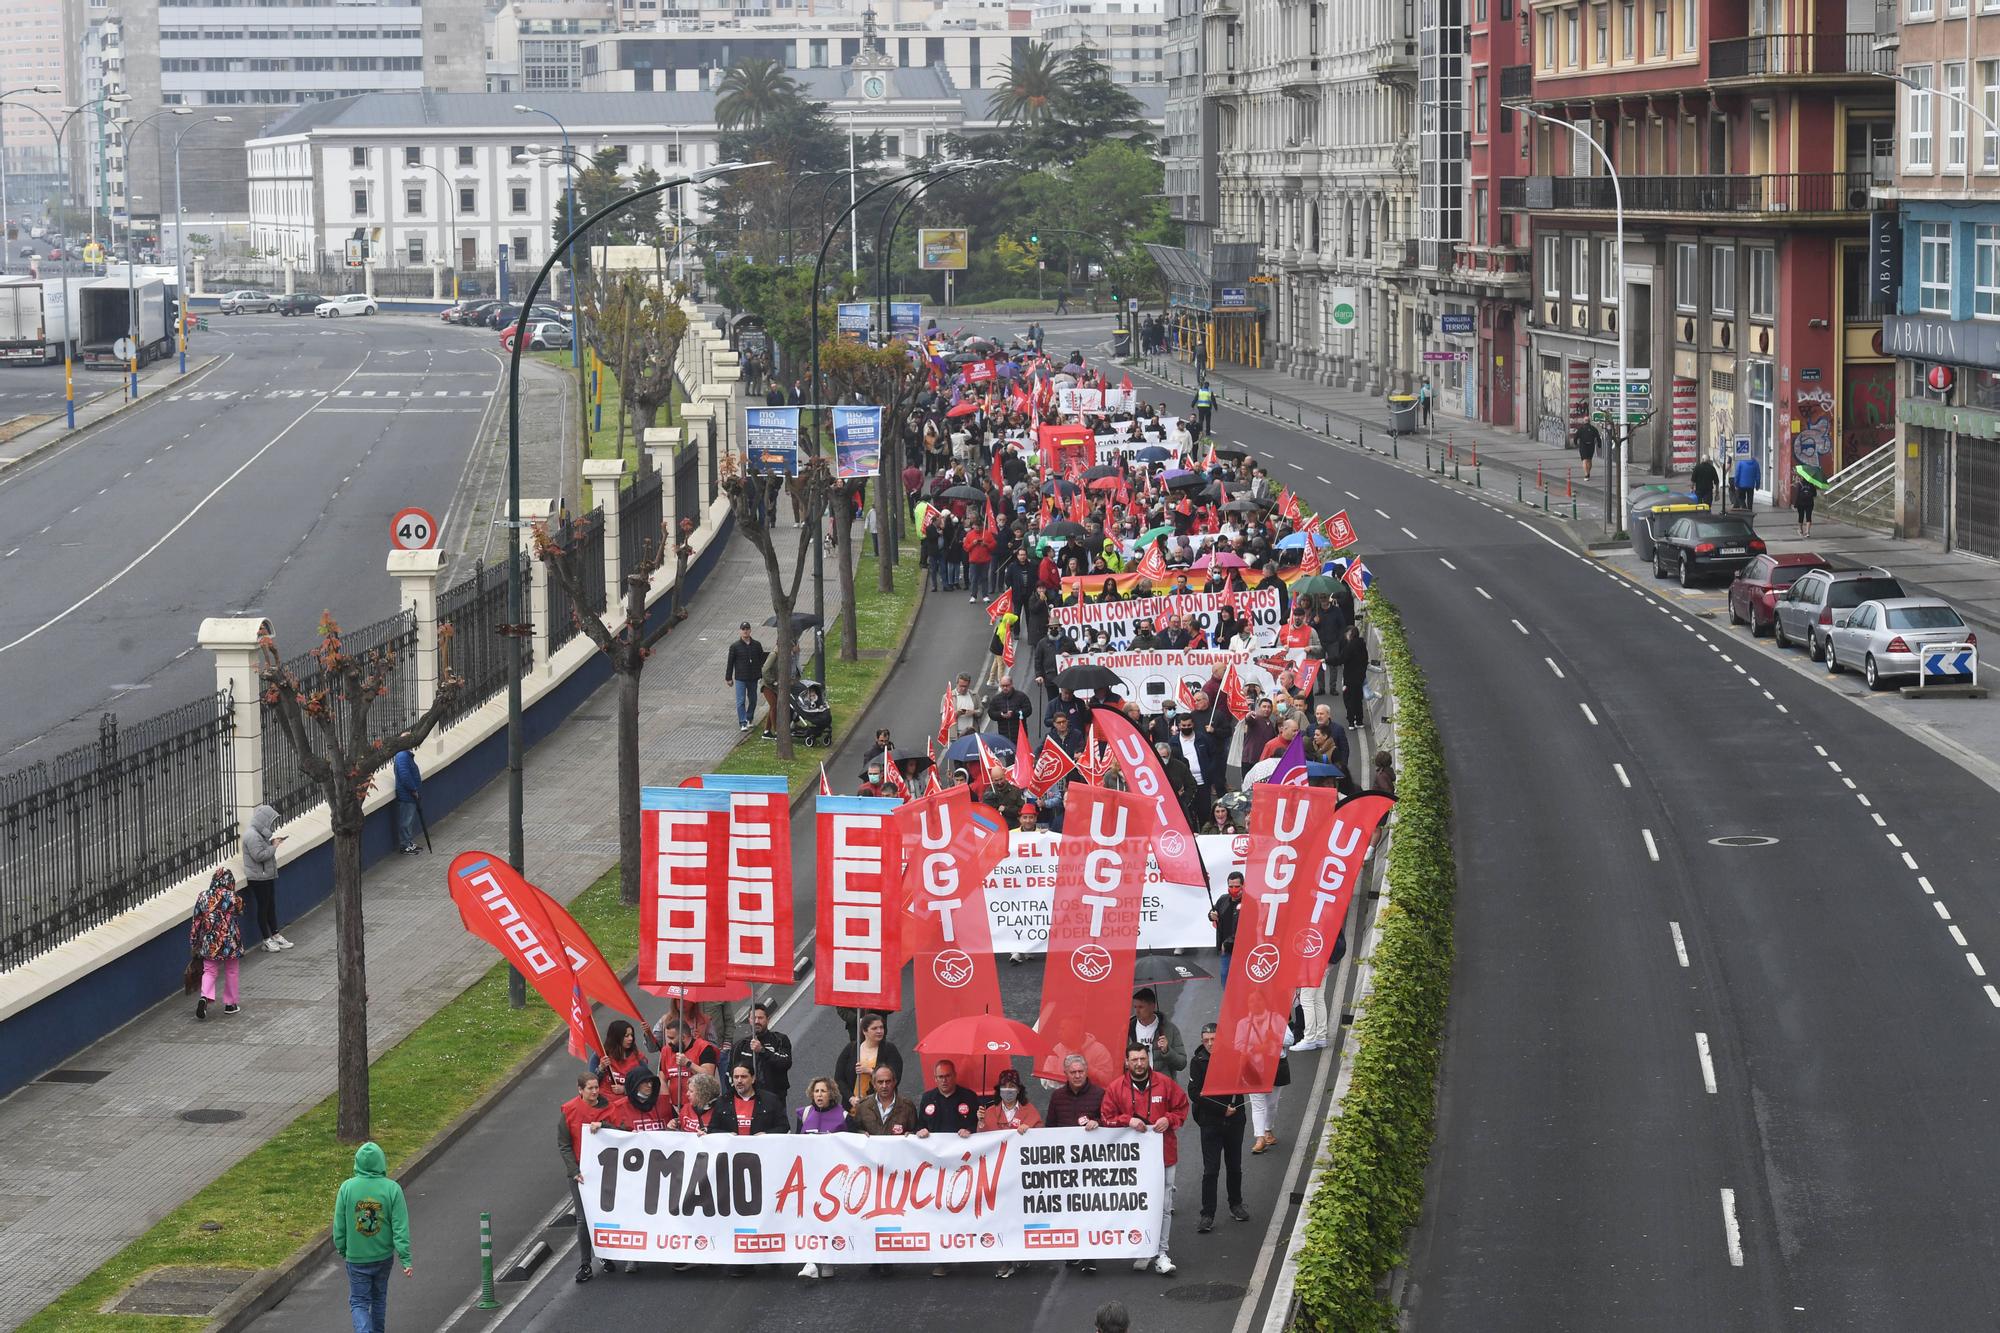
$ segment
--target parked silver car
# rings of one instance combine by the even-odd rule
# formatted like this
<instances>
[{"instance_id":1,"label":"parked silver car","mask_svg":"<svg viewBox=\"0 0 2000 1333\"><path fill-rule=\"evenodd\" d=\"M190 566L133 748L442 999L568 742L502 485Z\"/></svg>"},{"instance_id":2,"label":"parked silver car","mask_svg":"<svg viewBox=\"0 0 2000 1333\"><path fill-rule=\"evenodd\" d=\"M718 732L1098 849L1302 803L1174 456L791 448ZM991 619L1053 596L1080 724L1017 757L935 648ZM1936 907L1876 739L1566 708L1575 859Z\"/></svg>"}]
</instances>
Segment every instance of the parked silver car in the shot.
<instances>
[{"instance_id":1,"label":"parked silver car","mask_svg":"<svg viewBox=\"0 0 2000 1333\"><path fill-rule=\"evenodd\" d=\"M1847 618L1853 608L1870 599L1901 598L1905 591L1889 572L1879 567L1862 570L1814 570L1804 574L1775 601L1775 643L1780 647L1804 643L1812 660L1822 660L1826 632Z\"/></svg>"},{"instance_id":2,"label":"parked silver car","mask_svg":"<svg viewBox=\"0 0 2000 1333\"><path fill-rule=\"evenodd\" d=\"M219 308L224 315L253 312L270 312L274 307L276 298L265 292L253 289L243 289L227 293L220 299Z\"/></svg>"},{"instance_id":3,"label":"parked silver car","mask_svg":"<svg viewBox=\"0 0 2000 1333\"><path fill-rule=\"evenodd\" d=\"M1841 622L1826 630L1825 660L1829 674L1836 674L1844 668L1858 668L1871 689L1878 689L1891 677L1918 675L1922 654L1927 647L1952 644L1976 644L1976 637L1950 604L1931 597L1895 597L1862 602Z\"/></svg>"}]
</instances>

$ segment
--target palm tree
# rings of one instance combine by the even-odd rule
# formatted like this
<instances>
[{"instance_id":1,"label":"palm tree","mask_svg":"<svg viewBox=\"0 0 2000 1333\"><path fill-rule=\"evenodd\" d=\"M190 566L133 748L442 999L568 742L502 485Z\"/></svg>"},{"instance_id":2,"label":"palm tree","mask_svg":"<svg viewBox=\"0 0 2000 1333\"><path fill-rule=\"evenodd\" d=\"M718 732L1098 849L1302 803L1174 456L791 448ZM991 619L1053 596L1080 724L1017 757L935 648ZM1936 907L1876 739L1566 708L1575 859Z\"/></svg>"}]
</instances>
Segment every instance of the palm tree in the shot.
<instances>
[{"instance_id":1,"label":"palm tree","mask_svg":"<svg viewBox=\"0 0 2000 1333\"><path fill-rule=\"evenodd\" d=\"M720 125L725 129L758 128L784 105L799 96L803 87L772 59L750 59L727 71L722 79L716 109Z\"/></svg>"},{"instance_id":2,"label":"palm tree","mask_svg":"<svg viewBox=\"0 0 2000 1333\"><path fill-rule=\"evenodd\" d=\"M993 112L1001 121L1026 126L1036 126L1054 117L1061 111L1065 98L1063 79L1066 62L1049 43L1029 42L1019 56L1007 62L1002 83L993 92L991 102Z\"/></svg>"}]
</instances>

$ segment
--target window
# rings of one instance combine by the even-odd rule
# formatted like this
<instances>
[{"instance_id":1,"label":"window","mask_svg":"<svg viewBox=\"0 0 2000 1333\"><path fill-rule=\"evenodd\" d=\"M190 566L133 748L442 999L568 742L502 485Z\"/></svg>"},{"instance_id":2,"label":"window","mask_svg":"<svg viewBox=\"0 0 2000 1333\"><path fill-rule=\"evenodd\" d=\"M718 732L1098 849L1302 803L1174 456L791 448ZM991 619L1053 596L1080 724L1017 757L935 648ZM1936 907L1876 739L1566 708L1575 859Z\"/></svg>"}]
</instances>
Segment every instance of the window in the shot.
<instances>
[{"instance_id":1,"label":"window","mask_svg":"<svg viewBox=\"0 0 2000 1333\"><path fill-rule=\"evenodd\" d=\"M406 215L413 216L421 216L424 211L424 192L421 186L406 187L406 196L405 201Z\"/></svg>"},{"instance_id":2,"label":"window","mask_svg":"<svg viewBox=\"0 0 2000 1333\"><path fill-rule=\"evenodd\" d=\"M413 266L421 266L424 262L424 240L422 236L412 235L406 241L408 262Z\"/></svg>"},{"instance_id":3,"label":"window","mask_svg":"<svg viewBox=\"0 0 2000 1333\"><path fill-rule=\"evenodd\" d=\"M514 262L526 262L528 258L528 239L526 235L516 234L511 239L512 258Z\"/></svg>"},{"instance_id":4,"label":"window","mask_svg":"<svg viewBox=\"0 0 2000 1333\"><path fill-rule=\"evenodd\" d=\"M1694 51L1696 46L1698 23L1697 0L1682 0L1681 6L1682 50L1686 52Z\"/></svg>"},{"instance_id":5,"label":"window","mask_svg":"<svg viewBox=\"0 0 2000 1333\"><path fill-rule=\"evenodd\" d=\"M1759 462L1761 475L1767 487L1774 474L1773 444L1775 436L1775 420L1773 363L1769 360L1749 359L1745 361L1746 375L1747 424L1754 456Z\"/></svg>"},{"instance_id":6,"label":"window","mask_svg":"<svg viewBox=\"0 0 2000 1333\"><path fill-rule=\"evenodd\" d=\"M1556 14L1552 11L1544 11L1541 16L1541 38L1538 49L1542 69L1554 69L1556 49Z\"/></svg>"},{"instance_id":7,"label":"window","mask_svg":"<svg viewBox=\"0 0 2000 1333\"><path fill-rule=\"evenodd\" d=\"M1748 250L1749 314L1753 319L1770 320L1775 316L1775 250L1757 248Z\"/></svg>"},{"instance_id":8,"label":"window","mask_svg":"<svg viewBox=\"0 0 2000 1333\"><path fill-rule=\"evenodd\" d=\"M1928 171L1932 169L1932 99L1930 91L1933 69L1928 64L1904 67L1903 74L1911 85L1905 95L1908 130L1906 138L1905 165L1910 170Z\"/></svg>"},{"instance_id":9,"label":"window","mask_svg":"<svg viewBox=\"0 0 2000 1333\"><path fill-rule=\"evenodd\" d=\"M1975 256L1974 289L1974 318L2000 319L2000 224L1976 224L1974 228Z\"/></svg>"},{"instance_id":10,"label":"window","mask_svg":"<svg viewBox=\"0 0 2000 1333\"><path fill-rule=\"evenodd\" d=\"M1558 237L1543 237L1542 269L1543 273L1543 292L1546 297L1558 299L1561 295L1561 242Z\"/></svg>"},{"instance_id":11,"label":"window","mask_svg":"<svg viewBox=\"0 0 2000 1333\"><path fill-rule=\"evenodd\" d=\"M2000 123L2000 61L1987 60L1979 62L1976 68L1980 94L1980 106L1984 116L1981 126L1982 141L1981 164L1983 170L2000 169L2000 134L1993 126Z\"/></svg>"},{"instance_id":12,"label":"window","mask_svg":"<svg viewBox=\"0 0 2000 1333\"><path fill-rule=\"evenodd\" d=\"M1667 5L1667 0L1653 0L1653 22L1652 43L1648 53L1648 58L1668 54L1670 47L1670 23Z\"/></svg>"},{"instance_id":13,"label":"window","mask_svg":"<svg viewBox=\"0 0 2000 1333\"><path fill-rule=\"evenodd\" d=\"M1482 246L1488 244L1488 217L1487 212L1488 192L1485 186L1475 186L1473 192L1474 206L1474 244Z\"/></svg>"},{"instance_id":14,"label":"window","mask_svg":"<svg viewBox=\"0 0 2000 1333\"><path fill-rule=\"evenodd\" d=\"M1961 16L1967 12L1967 0L1947 0L1946 13L1951 16Z\"/></svg>"},{"instance_id":15,"label":"window","mask_svg":"<svg viewBox=\"0 0 2000 1333\"><path fill-rule=\"evenodd\" d=\"M669 164L678 164L682 162L682 146L678 143L666 144L666 159Z\"/></svg>"},{"instance_id":16,"label":"window","mask_svg":"<svg viewBox=\"0 0 2000 1333\"><path fill-rule=\"evenodd\" d=\"M1572 6L1563 10L1564 36L1564 52L1563 61L1564 67L1573 69L1580 66L1580 11L1578 6Z\"/></svg>"},{"instance_id":17,"label":"window","mask_svg":"<svg viewBox=\"0 0 2000 1333\"><path fill-rule=\"evenodd\" d=\"M457 166L468 168L475 166L475 151L473 147L460 145L457 149Z\"/></svg>"},{"instance_id":18,"label":"window","mask_svg":"<svg viewBox=\"0 0 2000 1333\"><path fill-rule=\"evenodd\" d=\"M510 145L509 152L509 161L514 162L519 162L525 159L527 155L526 145Z\"/></svg>"},{"instance_id":19,"label":"window","mask_svg":"<svg viewBox=\"0 0 2000 1333\"><path fill-rule=\"evenodd\" d=\"M1487 98L1488 82L1486 74L1477 74L1474 79L1474 133L1485 134L1488 129L1488 117Z\"/></svg>"},{"instance_id":20,"label":"window","mask_svg":"<svg viewBox=\"0 0 2000 1333\"><path fill-rule=\"evenodd\" d=\"M476 208L476 191L474 187L460 186L458 194L458 211L462 214L474 212Z\"/></svg>"},{"instance_id":21,"label":"window","mask_svg":"<svg viewBox=\"0 0 2000 1333\"><path fill-rule=\"evenodd\" d=\"M1572 238L1570 242L1571 262L1571 299L1579 302L1588 301L1590 292L1590 241L1586 238Z\"/></svg>"},{"instance_id":22,"label":"window","mask_svg":"<svg viewBox=\"0 0 2000 1333\"><path fill-rule=\"evenodd\" d=\"M1930 19L1935 17L1935 7L1934 0L1908 0L1908 17L1912 19Z\"/></svg>"},{"instance_id":23,"label":"window","mask_svg":"<svg viewBox=\"0 0 2000 1333\"><path fill-rule=\"evenodd\" d=\"M422 165L422 150L418 147L406 146L404 150L404 162L406 167L417 167Z\"/></svg>"},{"instance_id":24,"label":"window","mask_svg":"<svg viewBox=\"0 0 2000 1333\"><path fill-rule=\"evenodd\" d=\"M1947 223L1922 223L1919 230L1919 310L1929 313L1949 314L1951 309L1951 225Z\"/></svg>"},{"instance_id":25,"label":"window","mask_svg":"<svg viewBox=\"0 0 2000 1333\"><path fill-rule=\"evenodd\" d=\"M1598 299L1605 304L1616 304L1622 285L1618 246L1615 237L1601 242L1601 279Z\"/></svg>"},{"instance_id":26,"label":"window","mask_svg":"<svg viewBox=\"0 0 2000 1333\"><path fill-rule=\"evenodd\" d=\"M1966 65L1962 62L1946 63L1943 68L1943 93L1941 110L1945 121L1945 170L1964 173L1967 161L1967 108L1964 101L1966 90Z\"/></svg>"},{"instance_id":27,"label":"window","mask_svg":"<svg viewBox=\"0 0 2000 1333\"><path fill-rule=\"evenodd\" d=\"M1736 309L1734 268L1735 250L1729 247L1710 247L1711 299L1712 313L1718 316L1733 315Z\"/></svg>"},{"instance_id":28,"label":"window","mask_svg":"<svg viewBox=\"0 0 2000 1333\"><path fill-rule=\"evenodd\" d=\"M1637 7L1636 0L1623 0L1621 7L1620 30L1620 57L1627 60L1633 59L1636 54L1636 39Z\"/></svg>"},{"instance_id":29,"label":"window","mask_svg":"<svg viewBox=\"0 0 2000 1333\"><path fill-rule=\"evenodd\" d=\"M1592 60L1594 64L1601 66L1609 63L1609 7L1605 3L1593 6L1593 18L1594 36Z\"/></svg>"},{"instance_id":30,"label":"window","mask_svg":"<svg viewBox=\"0 0 2000 1333\"><path fill-rule=\"evenodd\" d=\"M528 192L525 186L512 186L510 208L512 213L521 214L528 212Z\"/></svg>"},{"instance_id":31,"label":"window","mask_svg":"<svg viewBox=\"0 0 2000 1333\"><path fill-rule=\"evenodd\" d=\"M1679 243L1674 246L1675 270L1675 284L1674 291L1676 310L1684 312L1695 312L1698 308L1698 246L1692 243Z\"/></svg>"},{"instance_id":32,"label":"window","mask_svg":"<svg viewBox=\"0 0 2000 1333\"><path fill-rule=\"evenodd\" d=\"M358 168L364 168L368 165L367 148L358 146L351 148L351 166Z\"/></svg>"}]
</instances>

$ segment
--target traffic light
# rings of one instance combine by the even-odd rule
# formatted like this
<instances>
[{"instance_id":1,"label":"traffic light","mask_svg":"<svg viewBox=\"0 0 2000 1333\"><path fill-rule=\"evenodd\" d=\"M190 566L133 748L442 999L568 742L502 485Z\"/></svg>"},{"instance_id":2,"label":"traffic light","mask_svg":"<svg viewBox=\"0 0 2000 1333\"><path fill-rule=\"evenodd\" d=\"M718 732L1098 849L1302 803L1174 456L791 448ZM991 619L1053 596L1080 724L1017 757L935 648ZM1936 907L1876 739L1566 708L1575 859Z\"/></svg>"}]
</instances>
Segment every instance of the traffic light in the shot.
<instances>
[{"instance_id":1,"label":"traffic light","mask_svg":"<svg viewBox=\"0 0 2000 1333\"><path fill-rule=\"evenodd\" d=\"M1039 245L1039 237L1038 232L1031 232L1029 239L1031 245Z\"/></svg>"}]
</instances>

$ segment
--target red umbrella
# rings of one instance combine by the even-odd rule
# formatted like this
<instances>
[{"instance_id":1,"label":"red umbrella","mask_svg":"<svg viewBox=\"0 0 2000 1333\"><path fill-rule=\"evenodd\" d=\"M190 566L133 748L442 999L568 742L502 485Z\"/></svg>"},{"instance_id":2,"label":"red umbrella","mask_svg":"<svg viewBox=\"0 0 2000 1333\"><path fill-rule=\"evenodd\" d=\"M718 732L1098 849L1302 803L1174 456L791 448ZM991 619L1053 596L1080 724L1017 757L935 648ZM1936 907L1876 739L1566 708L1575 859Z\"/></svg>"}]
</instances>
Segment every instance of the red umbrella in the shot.
<instances>
[{"instance_id":1,"label":"red umbrella","mask_svg":"<svg viewBox=\"0 0 2000 1333\"><path fill-rule=\"evenodd\" d=\"M1247 562L1229 551L1217 551L1205 555L1193 563L1193 569L1245 569L1253 567Z\"/></svg>"},{"instance_id":2,"label":"red umbrella","mask_svg":"<svg viewBox=\"0 0 2000 1333\"><path fill-rule=\"evenodd\" d=\"M1001 1015L979 1014L952 1019L934 1028L916 1043L916 1050L929 1054L995 1056L999 1057L1044 1055L1050 1050L1048 1042L1032 1028Z\"/></svg>"},{"instance_id":3,"label":"red umbrella","mask_svg":"<svg viewBox=\"0 0 2000 1333\"><path fill-rule=\"evenodd\" d=\"M949 418L956 418L974 414L978 409L978 405L974 400L964 399L950 407L945 414Z\"/></svg>"},{"instance_id":4,"label":"red umbrella","mask_svg":"<svg viewBox=\"0 0 2000 1333\"><path fill-rule=\"evenodd\" d=\"M1122 478L1114 476L1108 476L1095 479L1087 483L1087 489L1103 491L1122 490L1126 484Z\"/></svg>"}]
</instances>

